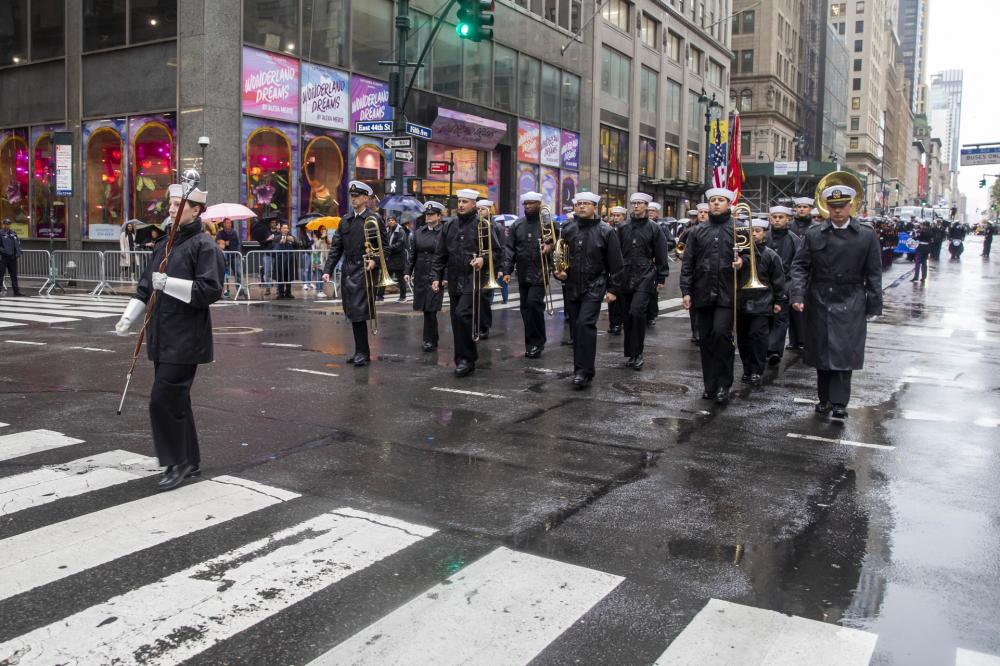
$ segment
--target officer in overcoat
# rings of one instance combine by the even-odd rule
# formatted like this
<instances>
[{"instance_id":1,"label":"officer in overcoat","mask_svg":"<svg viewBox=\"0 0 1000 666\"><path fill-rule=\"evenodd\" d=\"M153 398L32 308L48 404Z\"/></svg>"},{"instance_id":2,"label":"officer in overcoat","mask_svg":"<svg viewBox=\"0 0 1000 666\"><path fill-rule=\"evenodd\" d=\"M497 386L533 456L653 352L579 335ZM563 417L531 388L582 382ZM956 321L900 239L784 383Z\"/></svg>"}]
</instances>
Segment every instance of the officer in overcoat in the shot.
<instances>
[{"instance_id":1,"label":"officer in overcoat","mask_svg":"<svg viewBox=\"0 0 1000 666\"><path fill-rule=\"evenodd\" d=\"M813 227L806 233L803 245L792 263L792 307L805 316L803 360L817 371L818 402L815 407L817 414L831 413L835 419L846 419L851 387L852 371L863 368L866 336L866 318L882 313L881 267L879 240L874 228L851 217L850 205L856 192L848 186L834 185L821 192L831 213L829 219Z\"/></svg>"},{"instance_id":2,"label":"officer in overcoat","mask_svg":"<svg viewBox=\"0 0 1000 666\"><path fill-rule=\"evenodd\" d=\"M190 398L190 392L198 365L213 362L213 338L209 306L222 297L225 256L204 229L200 216L206 207L207 191L193 189L180 215L179 224L164 273L158 271L166 250L168 235L159 238L136 289L115 329L118 335L127 336L132 323L142 320L153 291L159 292L146 333L147 356L154 365L154 380L150 396L149 409L154 443L159 463L167 468L158 484L159 490L165 491L178 487L186 478L200 474L200 450ZM171 220L175 219L182 200L182 185L171 185L168 190Z\"/></svg>"},{"instance_id":3,"label":"officer in overcoat","mask_svg":"<svg viewBox=\"0 0 1000 666\"><path fill-rule=\"evenodd\" d=\"M445 208L440 202L430 201L424 205L424 216L425 224L410 234L410 248L407 255L406 278L413 290L413 311L423 312L423 352L432 352L437 349L439 338L437 314L442 308L444 292L440 290L436 292L431 289L433 262L442 229L442 218Z\"/></svg>"},{"instance_id":4,"label":"officer in overcoat","mask_svg":"<svg viewBox=\"0 0 1000 666\"><path fill-rule=\"evenodd\" d=\"M366 258L366 244L365 221L373 218L378 227L383 248L387 247L387 230L380 216L367 207L373 191L367 184L359 181L351 181L348 186L352 210L342 220L333 235L322 279L327 283L333 274L338 262L343 258L341 270L341 297L346 317L351 322L356 352L346 362L359 368L370 363L370 351L367 322L373 315L377 288L369 289L366 285L366 270L371 276L373 285L378 285L377 258Z\"/></svg>"}]
</instances>

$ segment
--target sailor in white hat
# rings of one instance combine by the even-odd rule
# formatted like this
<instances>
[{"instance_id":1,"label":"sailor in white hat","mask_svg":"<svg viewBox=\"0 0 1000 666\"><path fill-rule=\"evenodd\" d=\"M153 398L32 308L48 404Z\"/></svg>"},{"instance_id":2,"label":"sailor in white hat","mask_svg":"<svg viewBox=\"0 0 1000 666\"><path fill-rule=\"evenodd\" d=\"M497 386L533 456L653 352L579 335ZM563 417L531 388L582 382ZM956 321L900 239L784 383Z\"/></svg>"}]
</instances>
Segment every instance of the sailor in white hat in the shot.
<instances>
[{"instance_id":1,"label":"sailor in white hat","mask_svg":"<svg viewBox=\"0 0 1000 666\"><path fill-rule=\"evenodd\" d=\"M792 212L787 206L777 205L770 208L770 226L765 237L765 245L774 251L780 259L786 284L790 284L790 276L792 260L802 243L801 238L789 230L790 217ZM768 363L773 366L778 365L782 358L793 315L799 320L802 318L792 312L787 300L787 288L781 310L776 313L771 324L767 353ZM796 322L791 334L795 343L799 339L800 321Z\"/></svg>"},{"instance_id":2,"label":"sailor in white hat","mask_svg":"<svg viewBox=\"0 0 1000 666\"><path fill-rule=\"evenodd\" d=\"M608 304L608 333L613 336L617 336L622 334L624 324L621 299L618 299ZM609 212L609 223L613 228L617 229L625 222L628 212L626 208L622 206L613 206Z\"/></svg>"},{"instance_id":3,"label":"sailor in white hat","mask_svg":"<svg viewBox=\"0 0 1000 666\"><path fill-rule=\"evenodd\" d=\"M212 324L209 307L222 296L225 269L223 253L204 229L200 216L206 207L207 191L190 188L185 202L183 195L190 184L168 187L170 216L176 223L166 272L159 272L170 240L166 236L157 242L136 289L115 329L118 335L126 337L132 324L141 320L155 292L156 299L146 331L147 356L154 364L154 378L150 395L149 410L154 444L160 465L166 468L157 486L162 492L176 488L187 478L200 474L200 449L190 398L190 392L198 365L213 362Z\"/></svg>"},{"instance_id":4,"label":"sailor in white hat","mask_svg":"<svg viewBox=\"0 0 1000 666\"><path fill-rule=\"evenodd\" d=\"M515 220L506 236L502 281L505 286L516 276L520 298L519 310L523 324L526 360L540 358L547 341L545 326L546 304L546 283L552 295L556 282L550 279L551 267L551 258L558 232L556 223L551 219L551 213L547 208L543 219L542 210L542 195L535 192L527 192L520 197L524 215Z\"/></svg>"},{"instance_id":5,"label":"sailor in white hat","mask_svg":"<svg viewBox=\"0 0 1000 666\"><path fill-rule=\"evenodd\" d=\"M851 387L852 371L863 367L868 317L882 313L882 269L878 234L872 227L851 218L851 205L857 192L849 186L838 184L824 189L821 194L829 211L829 219L809 230L792 264L792 308L805 315L803 361L817 370L818 414L830 414L835 419L846 419Z\"/></svg>"},{"instance_id":6,"label":"sailor in white hat","mask_svg":"<svg viewBox=\"0 0 1000 666\"><path fill-rule=\"evenodd\" d=\"M742 382L760 387L765 366L773 317L785 309L784 302L786 290L786 281L780 257L764 243L770 222L759 218L751 221L754 258L753 264L757 278L765 288L750 290L739 290L738 295L739 305L737 319L737 345L743 368ZM737 281L742 284L750 277L750 247L742 250L744 267Z\"/></svg>"},{"instance_id":7,"label":"sailor in white hat","mask_svg":"<svg viewBox=\"0 0 1000 666\"><path fill-rule=\"evenodd\" d=\"M485 289L481 291L480 312L480 322L479 339L488 339L493 320L492 303L495 297L495 289ZM493 201L485 198L479 198L476 203L478 214L481 219L489 219L493 225L496 236L501 239L501 243L505 242L507 232L505 224L501 221L494 219L495 205ZM500 280L503 302L508 303L508 286L502 282L502 266L496 265L496 279Z\"/></svg>"},{"instance_id":8,"label":"sailor in white hat","mask_svg":"<svg viewBox=\"0 0 1000 666\"><path fill-rule=\"evenodd\" d=\"M609 219L608 221L611 226L616 227L620 224L625 221L627 214L627 209L622 206L613 206L609 212Z\"/></svg>"}]
</instances>

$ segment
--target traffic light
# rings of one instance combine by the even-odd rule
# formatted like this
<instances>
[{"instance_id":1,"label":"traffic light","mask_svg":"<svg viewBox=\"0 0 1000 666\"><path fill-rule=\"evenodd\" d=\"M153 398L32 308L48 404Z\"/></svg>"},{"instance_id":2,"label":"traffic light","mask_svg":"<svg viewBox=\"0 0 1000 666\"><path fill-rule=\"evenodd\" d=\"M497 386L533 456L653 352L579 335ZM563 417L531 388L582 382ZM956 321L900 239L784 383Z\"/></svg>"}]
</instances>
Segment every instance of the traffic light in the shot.
<instances>
[{"instance_id":1,"label":"traffic light","mask_svg":"<svg viewBox=\"0 0 1000 666\"><path fill-rule=\"evenodd\" d=\"M479 42L483 40L492 41L493 35L494 16L495 6L494 0L459 0L458 21L456 32L460 38L475 42Z\"/></svg>"},{"instance_id":2,"label":"traffic light","mask_svg":"<svg viewBox=\"0 0 1000 666\"><path fill-rule=\"evenodd\" d=\"M980 188L985 188L987 183L987 181L985 177L984 177L980 180L979 185Z\"/></svg>"}]
</instances>

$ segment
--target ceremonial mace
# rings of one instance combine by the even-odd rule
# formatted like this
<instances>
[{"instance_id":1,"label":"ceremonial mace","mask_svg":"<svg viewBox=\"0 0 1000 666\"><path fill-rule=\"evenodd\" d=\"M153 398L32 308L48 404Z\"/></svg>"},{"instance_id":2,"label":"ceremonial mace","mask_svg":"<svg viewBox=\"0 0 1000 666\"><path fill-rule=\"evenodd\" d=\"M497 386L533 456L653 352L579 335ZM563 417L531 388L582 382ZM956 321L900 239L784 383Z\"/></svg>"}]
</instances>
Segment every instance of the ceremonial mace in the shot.
<instances>
[{"instance_id":1,"label":"ceremonial mace","mask_svg":"<svg viewBox=\"0 0 1000 666\"><path fill-rule=\"evenodd\" d=\"M180 217L190 195L200 182L200 175L194 168L185 171L181 178L182 190L182 196L167 238L164 255L159 265L158 272L165 273L179 225ZM146 329L150 323L159 292L153 288L148 302L144 317L143 325L138 334L120 403L116 415L121 415L124 403L145 336Z\"/></svg>"}]
</instances>

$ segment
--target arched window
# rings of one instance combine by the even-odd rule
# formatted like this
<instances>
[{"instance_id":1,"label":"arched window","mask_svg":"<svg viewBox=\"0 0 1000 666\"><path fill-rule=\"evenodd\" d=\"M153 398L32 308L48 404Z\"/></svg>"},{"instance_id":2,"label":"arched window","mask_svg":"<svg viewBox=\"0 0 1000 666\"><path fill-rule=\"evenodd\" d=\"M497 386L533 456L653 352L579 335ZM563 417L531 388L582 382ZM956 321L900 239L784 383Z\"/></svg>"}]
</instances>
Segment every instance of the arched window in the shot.
<instances>
[{"instance_id":1,"label":"arched window","mask_svg":"<svg viewBox=\"0 0 1000 666\"><path fill-rule=\"evenodd\" d=\"M66 238L65 216L66 205L54 205L50 185L54 170L52 163L53 137L52 133L47 131L39 134L34 142L32 162L32 222L35 236L47 238ZM55 219L50 219L54 213Z\"/></svg>"},{"instance_id":2,"label":"arched window","mask_svg":"<svg viewBox=\"0 0 1000 666\"><path fill-rule=\"evenodd\" d=\"M29 182L28 167L28 145L25 138L16 134L10 134L0 144L0 218L12 220L13 231L24 238L28 235L28 186Z\"/></svg>"},{"instance_id":3,"label":"arched window","mask_svg":"<svg viewBox=\"0 0 1000 666\"><path fill-rule=\"evenodd\" d=\"M739 110L744 113L752 111L752 91L749 89L745 89L741 91L739 101Z\"/></svg>"},{"instance_id":4,"label":"arched window","mask_svg":"<svg viewBox=\"0 0 1000 666\"><path fill-rule=\"evenodd\" d=\"M341 149L333 139L327 136L318 136L310 141L303 152L303 175L308 191L308 205L307 212L316 212L325 215L338 215L339 209L337 194L344 172L344 161Z\"/></svg>"},{"instance_id":5,"label":"arched window","mask_svg":"<svg viewBox=\"0 0 1000 666\"><path fill-rule=\"evenodd\" d=\"M86 162L86 188L87 204L86 217L88 226L93 224L120 225L123 221L123 179L122 169L123 143L121 134L113 127L100 127L93 132L87 142L85 150Z\"/></svg>"},{"instance_id":6,"label":"arched window","mask_svg":"<svg viewBox=\"0 0 1000 666\"><path fill-rule=\"evenodd\" d=\"M132 149L132 192L130 217L151 223L161 223L166 216L165 204L167 188L172 180L173 137L170 128L159 122L152 121L144 124L134 135Z\"/></svg>"},{"instance_id":7,"label":"arched window","mask_svg":"<svg viewBox=\"0 0 1000 666\"><path fill-rule=\"evenodd\" d=\"M263 218L266 213L272 213L285 220L289 220L291 213L291 199L289 189L292 153L290 141L284 133L274 128L264 127L253 131L247 139L246 153L247 157L247 205Z\"/></svg>"},{"instance_id":8,"label":"arched window","mask_svg":"<svg viewBox=\"0 0 1000 666\"><path fill-rule=\"evenodd\" d=\"M372 144L365 144L356 151L354 167L356 179L365 183L372 187L374 192L381 198L384 192L383 180L386 169L385 157L381 148Z\"/></svg>"}]
</instances>

